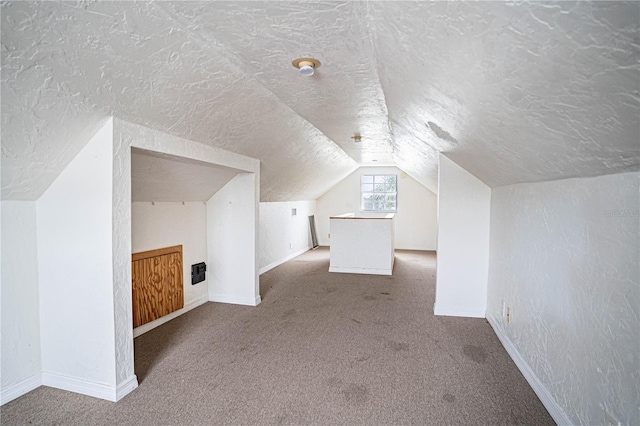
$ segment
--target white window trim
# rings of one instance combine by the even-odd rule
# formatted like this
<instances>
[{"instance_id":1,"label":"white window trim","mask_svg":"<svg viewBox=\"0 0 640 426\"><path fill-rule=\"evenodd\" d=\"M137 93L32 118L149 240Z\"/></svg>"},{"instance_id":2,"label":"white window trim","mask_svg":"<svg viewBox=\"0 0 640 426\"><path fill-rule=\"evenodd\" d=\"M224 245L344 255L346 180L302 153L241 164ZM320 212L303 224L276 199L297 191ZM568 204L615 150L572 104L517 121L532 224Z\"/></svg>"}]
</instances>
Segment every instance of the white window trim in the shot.
<instances>
[{"instance_id":1,"label":"white window trim","mask_svg":"<svg viewBox=\"0 0 640 426\"><path fill-rule=\"evenodd\" d=\"M391 173L376 173L372 174L362 174L360 177L360 181L359 202L361 211L376 213L397 213L398 209L398 179L397 174ZM391 210L366 209L364 208L363 189L363 181L365 176L372 176L375 184L375 176L395 176L395 192L376 192L375 190L371 193L384 194L395 194L395 209Z\"/></svg>"}]
</instances>

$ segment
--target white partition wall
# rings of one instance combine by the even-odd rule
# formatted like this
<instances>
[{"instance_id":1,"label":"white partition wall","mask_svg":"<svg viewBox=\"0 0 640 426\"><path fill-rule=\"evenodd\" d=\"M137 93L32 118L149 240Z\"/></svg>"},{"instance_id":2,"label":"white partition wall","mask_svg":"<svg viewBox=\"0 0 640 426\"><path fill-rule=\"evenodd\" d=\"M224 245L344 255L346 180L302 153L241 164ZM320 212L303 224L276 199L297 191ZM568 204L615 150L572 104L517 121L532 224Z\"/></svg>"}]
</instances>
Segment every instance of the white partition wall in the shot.
<instances>
[{"instance_id":1,"label":"white partition wall","mask_svg":"<svg viewBox=\"0 0 640 426\"><path fill-rule=\"evenodd\" d=\"M441 154L439 164L438 219L437 270L435 314L468 317L484 317L486 312L488 271L491 190L488 186L446 157Z\"/></svg>"},{"instance_id":2,"label":"white partition wall","mask_svg":"<svg viewBox=\"0 0 640 426\"><path fill-rule=\"evenodd\" d=\"M210 301L240 304L254 306L260 303L258 272L257 247L258 196L257 184L259 177L257 173L239 173L208 201L207 206L209 297Z\"/></svg>"},{"instance_id":3,"label":"white partition wall","mask_svg":"<svg viewBox=\"0 0 640 426\"><path fill-rule=\"evenodd\" d=\"M40 328L36 216L36 201L1 201L1 229L2 239L1 246L2 258L1 285L0 289L1 299L1 334L2 338L1 353L1 405L41 385L41 361Z\"/></svg>"},{"instance_id":4,"label":"white partition wall","mask_svg":"<svg viewBox=\"0 0 640 426\"><path fill-rule=\"evenodd\" d=\"M332 236L332 242L330 250L330 272L384 275L392 275L395 256L395 213L388 214L383 217L369 217L365 215L359 216L351 213L330 217L330 228Z\"/></svg>"},{"instance_id":5,"label":"white partition wall","mask_svg":"<svg viewBox=\"0 0 640 426\"><path fill-rule=\"evenodd\" d=\"M37 202L37 221L41 343L43 384L116 401L117 390L115 346L112 259L112 121L110 121L95 135L71 163L58 177Z\"/></svg>"}]
</instances>

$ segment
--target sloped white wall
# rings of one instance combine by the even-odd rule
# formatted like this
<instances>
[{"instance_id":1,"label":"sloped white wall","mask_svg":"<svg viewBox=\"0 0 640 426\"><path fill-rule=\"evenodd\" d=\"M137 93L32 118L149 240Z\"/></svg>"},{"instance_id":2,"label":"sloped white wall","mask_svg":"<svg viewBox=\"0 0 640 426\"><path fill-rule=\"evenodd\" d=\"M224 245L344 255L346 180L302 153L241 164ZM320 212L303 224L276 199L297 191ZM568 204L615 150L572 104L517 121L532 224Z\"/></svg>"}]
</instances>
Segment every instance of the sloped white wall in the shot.
<instances>
[{"instance_id":1,"label":"sloped white wall","mask_svg":"<svg viewBox=\"0 0 640 426\"><path fill-rule=\"evenodd\" d=\"M113 296L112 249L112 121L110 121L94 136L47 190L37 202L37 222L40 313L43 383L65 388L75 383L88 383L95 389L102 388L106 399L114 399L116 385Z\"/></svg>"},{"instance_id":2,"label":"sloped white wall","mask_svg":"<svg viewBox=\"0 0 640 426\"><path fill-rule=\"evenodd\" d=\"M205 202L136 202L132 202L132 252L134 253L177 245L183 245L183 264L184 308L151 322L134 329L134 337L162 324L175 317L208 301L208 288L207 279L195 285L191 285L191 265L196 263L207 262L207 210Z\"/></svg>"},{"instance_id":3,"label":"sloped white wall","mask_svg":"<svg viewBox=\"0 0 640 426\"><path fill-rule=\"evenodd\" d=\"M539 381L574 424L605 424L604 407L623 424L637 424L640 353L640 275L639 172L584 179L574 179L494 188L492 192L490 269L487 317L498 333L509 340ZM502 300L512 311L512 322L508 324L502 314Z\"/></svg>"},{"instance_id":4,"label":"sloped white wall","mask_svg":"<svg viewBox=\"0 0 640 426\"><path fill-rule=\"evenodd\" d=\"M263 273L312 248L312 243L308 215L315 215L316 201L297 201L289 202L259 203L259 259L260 273ZM296 209L296 216L292 215L292 209Z\"/></svg>"},{"instance_id":5,"label":"sloped white wall","mask_svg":"<svg viewBox=\"0 0 640 426\"><path fill-rule=\"evenodd\" d=\"M207 202L207 221L209 266L207 272L209 276L209 300L219 302L256 306L261 302L259 291L257 231L258 221L258 177L256 173L239 173Z\"/></svg>"},{"instance_id":6,"label":"sloped white wall","mask_svg":"<svg viewBox=\"0 0 640 426\"><path fill-rule=\"evenodd\" d=\"M41 360L37 246L36 223L36 203L25 201L1 201L1 263L1 383L1 405L40 385Z\"/></svg>"},{"instance_id":7,"label":"sloped white wall","mask_svg":"<svg viewBox=\"0 0 640 426\"><path fill-rule=\"evenodd\" d=\"M443 155L440 155L439 168L437 270L435 314L468 317L484 317L486 309L489 251L489 237L491 190L488 186Z\"/></svg>"},{"instance_id":8,"label":"sloped white wall","mask_svg":"<svg viewBox=\"0 0 640 426\"><path fill-rule=\"evenodd\" d=\"M436 250L437 222L437 198L434 193L399 169L395 167L361 167L341 181L318 199L316 209L316 226L320 245L331 245L328 237L330 226L329 217L346 213L355 213L360 212L360 202L361 192L360 188L361 176L365 174L398 174L398 210L395 217L396 249Z\"/></svg>"}]
</instances>

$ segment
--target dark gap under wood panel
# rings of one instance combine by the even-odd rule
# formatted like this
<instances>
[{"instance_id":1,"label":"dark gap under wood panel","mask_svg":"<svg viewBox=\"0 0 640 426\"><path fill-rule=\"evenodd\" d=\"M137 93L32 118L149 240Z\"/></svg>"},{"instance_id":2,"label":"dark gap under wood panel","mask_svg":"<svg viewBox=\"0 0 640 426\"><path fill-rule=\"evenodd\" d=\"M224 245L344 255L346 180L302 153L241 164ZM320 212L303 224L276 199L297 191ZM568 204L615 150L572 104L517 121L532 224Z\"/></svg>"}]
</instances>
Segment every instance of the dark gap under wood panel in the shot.
<instances>
[{"instance_id":1,"label":"dark gap under wood panel","mask_svg":"<svg viewBox=\"0 0 640 426\"><path fill-rule=\"evenodd\" d=\"M134 328L152 321L184 307L182 245L167 248L132 254L132 296Z\"/></svg>"}]
</instances>

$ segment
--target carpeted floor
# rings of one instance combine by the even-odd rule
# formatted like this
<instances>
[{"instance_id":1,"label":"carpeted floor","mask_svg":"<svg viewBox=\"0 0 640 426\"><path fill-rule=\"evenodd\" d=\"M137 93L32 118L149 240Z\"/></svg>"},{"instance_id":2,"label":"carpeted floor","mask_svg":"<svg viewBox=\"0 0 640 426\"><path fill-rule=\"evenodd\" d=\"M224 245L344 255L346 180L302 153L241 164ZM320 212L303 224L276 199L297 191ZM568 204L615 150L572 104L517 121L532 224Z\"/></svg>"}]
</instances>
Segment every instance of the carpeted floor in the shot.
<instances>
[{"instance_id":1,"label":"carpeted floor","mask_svg":"<svg viewBox=\"0 0 640 426\"><path fill-rule=\"evenodd\" d=\"M393 277L328 273L328 249L319 248L261 275L262 305L250 307L208 303L135 339L135 368L141 386L116 404L43 386L0 408L2 425L40 424L45 425L203 425L226 424L249 425L440 425L444 424L487 425L554 425L552 419L516 367L485 320L434 316L435 254L431 252L397 251Z\"/></svg>"}]
</instances>

